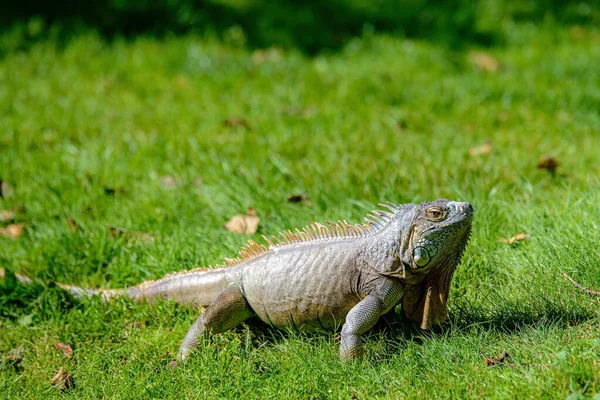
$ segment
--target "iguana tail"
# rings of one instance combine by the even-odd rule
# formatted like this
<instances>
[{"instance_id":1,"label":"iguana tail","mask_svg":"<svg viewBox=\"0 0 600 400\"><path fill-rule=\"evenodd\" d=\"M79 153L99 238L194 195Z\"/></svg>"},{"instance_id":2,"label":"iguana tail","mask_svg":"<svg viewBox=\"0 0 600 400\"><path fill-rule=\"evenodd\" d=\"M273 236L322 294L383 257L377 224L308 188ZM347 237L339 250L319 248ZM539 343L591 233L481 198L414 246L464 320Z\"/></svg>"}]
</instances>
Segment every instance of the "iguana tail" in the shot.
<instances>
[{"instance_id":1,"label":"iguana tail","mask_svg":"<svg viewBox=\"0 0 600 400\"><path fill-rule=\"evenodd\" d=\"M236 281L236 272L238 268L219 268L217 269L197 269L168 275L161 279L142 283L133 287L118 289L99 289L85 288L73 285L61 283L56 283L56 285L78 298L85 298L98 295L105 301L118 297L126 296L136 300L154 301L159 298L167 299L183 304L190 304L204 306L208 306L227 286ZM35 281L26 275L15 274L18 281L24 284L31 284ZM0 268L0 278L4 277L5 271Z\"/></svg>"}]
</instances>

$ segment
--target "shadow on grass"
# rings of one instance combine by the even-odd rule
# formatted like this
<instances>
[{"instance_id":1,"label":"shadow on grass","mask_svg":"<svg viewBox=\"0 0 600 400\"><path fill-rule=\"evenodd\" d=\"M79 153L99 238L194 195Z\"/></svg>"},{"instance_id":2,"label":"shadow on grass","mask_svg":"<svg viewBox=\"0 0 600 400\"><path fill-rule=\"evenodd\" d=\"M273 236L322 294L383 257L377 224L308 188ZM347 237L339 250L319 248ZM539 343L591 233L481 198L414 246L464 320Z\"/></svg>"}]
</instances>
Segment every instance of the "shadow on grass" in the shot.
<instances>
[{"instance_id":1,"label":"shadow on grass","mask_svg":"<svg viewBox=\"0 0 600 400\"><path fill-rule=\"evenodd\" d=\"M408 342L421 344L437 336L459 337L473 334L473 328L479 334L488 332L512 335L529 328L560 327L575 326L598 318L598 313L580 303L556 302L539 298L534 301L498 301L496 308L486 308L472 304L461 303L450 317L450 323L435 327L429 331L419 329L415 324L403 320L397 309L382 317L372 330L366 336L381 336L386 343L385 351L376 357L385 360L402 350ZM36 283L25 285L18 283L14 274L8 272L6 277L0 281L0 317L30 324L33 318L40 320L51 318L57 312L63 312L75 308L81 308L86 305L53 284L45 285ZM253 347L271 346L296 335L298 332L289 332L276 329L254 317L246 324L238 326L233 331L240 335L248 334ZM300 334L305 337L312 338L327 336L331 337L332 333L316 332Z\"/></svg>"},{"instance_id":2,"label":"shadow on grass","mask_svg":"<svg viewBox=\"0 0 600 400\"><path fill-rule=\"evenodd\" d=\"M4 318L10 320L22 320L29 324L34 316L40 319L50 318L56 312L65 311L69 309L83 307L80 303L67 292L59 288L55 284L43 285L40 283L35 283L25 285L18 283L15 276L11 272L7 272L6 276L0 280L0 318Z\"/></svg>"},{"instance_id":3,"label":"shadow on grass","mask_svg":"<svg viewBox=\"0 0 600 400\"><path fill-rule=\"evenodd\" d=\"M599 18L593 5L579 1L535 0L524 2L498 0L494 7L486 7L471 0L446 1L442 0L381 0L374 2L359 0L283 0L278 2L260 1L176 0L172 2L124 0L101 0L90 3L71 0L59 0L52 2L36 0L24 0L7 5L0 20L0 27L13 31L14 37L10 45L0 45L4 53L26 48L37 41L50 36L63 45L73 37L88 30L98 31L108 40L116 36L133 37L140 34L161 36L168 32L176 33L195 32L202 33L211 32L228 41L254 48L277 46L297 49L311 56L323 51L339 49L352 38L374 31L387 32L436 41L451 48L462 48L466 43L486 46L501 43L500 23L502 19L541 20L551 18L568 23L592 23Z\"/></svg>"},{"instance_id":4,"label":"shadow on grass","mask_svg":"<svg viewBox=\"0 0 600 400\"><path fill-rule=\"evenodd\" d=\"M423 330L410 321L404 321L396 311L389 313L381 318L375 326L365 336L384 338L385 344L385 350L377 354L376 358L380 361L388 359L399 352L405 347L407 342L422 344L436 336L454 337L459 336L471 335L474 327L479 334L487 332L500 333L507 335L517 334L524 329L553 326L565 327L578 325L597 318L597 314L581 306L571 308L547 301L543 307L538 304L533 306L516 303L504 303L500 308L487 311L480 308L468 311L460 309L457 314L450 317L450 323L435 327L430 330ZM247 325L238 327L234 330L237 334L244 335L249 330L253 347L271 346L298 334L299 333L277 330L255 318L248 321ZM321 332L301 333L301 335L310 338L331 336L332 333ZM338 337L339 332L334 334Z\"/></svg>"}]
</instances>

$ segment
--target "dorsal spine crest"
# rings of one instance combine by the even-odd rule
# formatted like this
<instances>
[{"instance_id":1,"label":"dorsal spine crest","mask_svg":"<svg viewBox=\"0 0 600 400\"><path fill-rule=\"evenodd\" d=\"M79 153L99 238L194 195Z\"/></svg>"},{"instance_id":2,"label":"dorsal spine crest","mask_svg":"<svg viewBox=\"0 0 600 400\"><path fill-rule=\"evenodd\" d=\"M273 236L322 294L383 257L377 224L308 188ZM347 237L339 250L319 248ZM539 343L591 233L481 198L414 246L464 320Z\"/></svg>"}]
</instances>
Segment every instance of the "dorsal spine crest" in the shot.
<instances>
[{"instance_id":1,"label":"dorsal spine crest","mask_svg":"<svg viewBox=\"0 0 600 400\"><path fill-rule=\"evenodd\" d=\"M291 230L284 230L277 236L272 235L270 240L266 235L261 235L267 245L260 244L252 240L248 241L241 249L237 258L225 258L223 263L214 267L193 269L183 272L167 275L163 279L178 275L214 270L214 268L223 268L236 266L251 260L273 250L296 245L318 243L328 241L352 240L377 234L391 223L393 217L402 209L397 205L388 201L388 203L378 205L392 211L375 210L368 214L363 223L352 225L345 220L334 223L327 221L327 226L319 223L313 222L301 230L296 228L295 232Z\"/></svg>"}]
</instances>

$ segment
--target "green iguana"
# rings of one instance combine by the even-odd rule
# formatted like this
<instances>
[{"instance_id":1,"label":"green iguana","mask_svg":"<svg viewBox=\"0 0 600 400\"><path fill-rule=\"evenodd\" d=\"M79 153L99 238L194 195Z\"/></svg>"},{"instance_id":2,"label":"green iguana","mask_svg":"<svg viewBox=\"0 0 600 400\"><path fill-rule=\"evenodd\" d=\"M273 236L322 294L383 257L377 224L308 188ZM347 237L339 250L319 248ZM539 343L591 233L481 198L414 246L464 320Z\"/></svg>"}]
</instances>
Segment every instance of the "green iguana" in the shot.
<instances>
[{"instance_id":1,"label":"green iguana","mask_svg":"<svg viewBox=\"0 0 600 400\"><path fill-rule=\"evenodd\" d=\"M240 251L240 258L230 259L217 268L197 269L173 274L129 288L121 289L88 289L65 284L58 285L76 296L100 295L104 299L125 295L137 300L164 298L181 303L207 307L186 334L177 357L181 361L185 359L201 337L230 330L250 317L256 316L273 327L303 331L341 329L341 358L356 358L362 355L362 334L371 329L382 315L401 303L404 315L426 329L447 319L446 305L452 275L462 256L470 235L473 208L467 203L441 199L429 203L398 205L391 203L382 205L390 211L375 210L366 218L364 224L351 225L344 221L326 226L314 222L303 230L285 231L271 241L265 237L268 247L251 241ZM21 281L31 281L26 277L20 276Z\"/></svg>"}]
</instances>

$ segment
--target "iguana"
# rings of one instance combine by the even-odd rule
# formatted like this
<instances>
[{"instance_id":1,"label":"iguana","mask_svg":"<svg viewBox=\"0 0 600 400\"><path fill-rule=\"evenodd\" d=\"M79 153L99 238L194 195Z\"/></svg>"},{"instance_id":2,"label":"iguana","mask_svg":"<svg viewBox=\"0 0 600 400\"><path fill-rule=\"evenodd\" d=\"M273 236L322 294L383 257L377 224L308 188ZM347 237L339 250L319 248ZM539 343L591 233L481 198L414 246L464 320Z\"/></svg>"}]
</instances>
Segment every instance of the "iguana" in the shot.
<instances>
[{"instance_id":1,"label":"iguana","mask_svg":"<svg viewBox=\"0 0 600 400\"><path fill-rule=\"evenodd\" d=\"M447 319L446 305L452 276L470 237L473 208L467 203L441 199L429 203L397 205L392 203L379 205L388 210L376 210L366 217L364 224L351 225L344 221L326 226L315 222L303 230L285 231L270 240L263 236L268 246L251 241L240 251L240 258L230 259L217 268L197 269L168 275L161 279L122 289L88 289L65 284L58 285L77 296L101 295L105 299L125 295L136 300L166 298L181 303L207 307L186 334L178 354L178 360L184 360L201 337L230 330L253 315L275 328L304 331L341 329L340 357L346 359L361 357L363 351L361 335L373 327L380 317L401 303L404 315L426 329Z\"/></svg>"}]
</instances>

